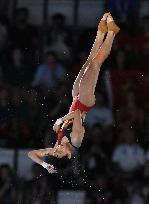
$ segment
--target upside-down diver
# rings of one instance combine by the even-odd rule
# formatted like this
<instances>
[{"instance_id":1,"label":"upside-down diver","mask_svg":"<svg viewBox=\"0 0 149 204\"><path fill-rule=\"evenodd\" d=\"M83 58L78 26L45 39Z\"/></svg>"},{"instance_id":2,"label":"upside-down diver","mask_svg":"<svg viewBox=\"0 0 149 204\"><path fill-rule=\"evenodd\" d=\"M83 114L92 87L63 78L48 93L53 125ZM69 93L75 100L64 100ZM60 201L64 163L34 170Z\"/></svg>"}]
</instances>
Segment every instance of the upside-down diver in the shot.
<instances>
[{"instance_id":1,"label":"upside-down diver","mask_svg":"<svg viewBox=\"0 0 149 204\"><path fill-rule=\"evenodd\" d=\"M73 101L68 114L61 118L57 119L52 129L58 134L58 140L53 148L48 148L29 151L28 155L32 160L41 165L48 170L49 173L55 173L56 171L53 165L51 165L43 161L42 158L45 156L52 156L60 158L67 156L70 160L74 149L78 149L80 147L85 134L84 121L86 114L95 104L96 99L94 94L99 75L99 73L101 66L106 59L110 53L115 36L119 32L120 28L116 24L113 19L110 13L105 13L99 23L98 28L97 34L92 48L90 54L75 80L73 87L72 92Z\"/></svg>"}]
</instances>

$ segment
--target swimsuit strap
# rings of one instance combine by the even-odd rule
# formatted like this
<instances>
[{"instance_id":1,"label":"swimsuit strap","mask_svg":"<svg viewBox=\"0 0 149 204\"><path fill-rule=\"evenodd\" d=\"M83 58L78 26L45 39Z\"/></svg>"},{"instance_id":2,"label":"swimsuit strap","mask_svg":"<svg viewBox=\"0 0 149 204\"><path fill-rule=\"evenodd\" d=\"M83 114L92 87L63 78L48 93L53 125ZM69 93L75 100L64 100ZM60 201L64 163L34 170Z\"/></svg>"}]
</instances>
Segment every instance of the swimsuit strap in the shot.
<instances>
[{"instance_id":1,"label":"swimsuit strap","mask_svg":"<svg viewBox=\"0 0 149 204\"><path fill-rule=\"evenodd\" d=\"M79 149L79 148L73 145L71 141L71 136L70 135L71 131L68 135L65 135L67 138L72 147L76 148L74 149Z\"/></svg>"},{"instance_id":2,"label":"swimsuit strap","mask_svg":"<svg viewBox=\"0 0 149 204\"><path fill-rule=\"evenodd\" d=\"M66 136L68 140L72 147L76 148L77 150L78 148L72 144L71 139L70 133L72 132L73 119L67 122L70 124L66 127L68 128L64 128L63 131L63 136ZM70 126L71 126L71 127L70 128Z\"/></svg>"},{"instance_id":3,"label":"swimsuit strap","mask_svg":"<svg viewBox=\"0 0 149 204\"><path fill-rule=\"evenodd\" d=\"M72 132L72 128L73 122L74 119L72 119L68 121L65 123L69 123L67 127L65 128L63 128L62 132L63 136L66 136L68 140L72 147L76 148L74 149L79 149L77 147L72 144L71 139L70 133Z\"/></svg>"},{"instance_id":4,"label":"swimsuit strap","mask_svg":"<svg viewBox=\"0 0 149 204\"><path fill-rule=\"evenodd\" d=\"M70 134L72 131L72 127L73 123L74 119L70 119L72 120L68 120L63 123L68 123L68 126L66 128L64 127L59 130L58 135L58 144L61 144L61 141L64 136L66 136L68 140L72 147L76 148L74 149L79 149L79 148L73 145L71 141L71 137ZM82 120L82 124L84 127L84 123ZM69 127L70 125L71 127Z\"/></svg>"}]
</instances>

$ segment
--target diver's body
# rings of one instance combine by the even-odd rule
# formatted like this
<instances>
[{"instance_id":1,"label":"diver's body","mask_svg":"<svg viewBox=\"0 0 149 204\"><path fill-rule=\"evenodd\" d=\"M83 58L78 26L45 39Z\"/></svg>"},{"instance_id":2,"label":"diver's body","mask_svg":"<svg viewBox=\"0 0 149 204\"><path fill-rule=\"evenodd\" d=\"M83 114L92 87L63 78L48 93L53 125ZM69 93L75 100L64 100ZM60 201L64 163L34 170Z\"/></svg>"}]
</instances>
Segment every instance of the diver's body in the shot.
<instances>
[{"instance_id":1,"label":"diver's body","mask_svg":"<svg viewBox=\"0 0 149 204\"><path fill-rule=\"evenodd\" d=\"M46 168L50 173L54 172L54 167L42 161L42 157L47 155L51 155L60 158L67 156L70 160L74 148L80 148L84 135L85 131L83 123L86 114L95 104L96 99L94 94L99 74L100 68L103 63L110 53L113 42L115 35L120 31L119 27L115 23L110 13L105 13L98 26L97 35L89 56L87 60L80 71L74 83L72 93L73 101L68 114L61 118L57 120L53 127L54 131L56 131L58 135L58 140L53 148L49 148L37 150L29 151L28 155L31 159ZM66 131L69 125L71 120L71 130L67 136ZM105 39L106 33L107 35Z\"/></svg>"}]
</instances>

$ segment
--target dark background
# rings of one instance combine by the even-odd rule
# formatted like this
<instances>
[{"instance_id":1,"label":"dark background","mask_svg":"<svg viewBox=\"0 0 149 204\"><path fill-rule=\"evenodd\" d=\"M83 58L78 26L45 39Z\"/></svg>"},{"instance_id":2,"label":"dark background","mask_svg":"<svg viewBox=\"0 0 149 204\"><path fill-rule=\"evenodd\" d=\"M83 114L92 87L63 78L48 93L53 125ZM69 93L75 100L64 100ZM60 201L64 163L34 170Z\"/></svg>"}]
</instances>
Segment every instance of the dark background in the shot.
<instances>
[{"instance_id":1,"label":"dark background","mask_svg":"<svg viewBox=\"0 0 149 204\"><path fill-rule=\"evenodd\" d=\"M149 170L148 166L149 156L149 81L149 2L137 0L109 0L105 1L97 0L52 1L44 0L35 2L11 0L6 1L2 0L0 4L0 148L0 204L37 204L58 203L59 191L68 192L69 200L60 199L63 204L71 203L96 204L104 203L109 204L149 204ZM52 127L55 120L67 113L72 100L71 93L73 82L90 51L96 35L98 22L104 13L110 11L121 30L114 42L111 54L102 67L96 90L97 104L86 117L86 134L82 146L72 161L58 161L53 158L45 158L50 162L54 163L59 170L58 175L50 175L46 170L30 161L27 157L27 152L32 149L52 147L56 140ZM81 200L80 191L84 198ZM71 194L73 191L77 195Z\"/></svg>"}]
</instances>

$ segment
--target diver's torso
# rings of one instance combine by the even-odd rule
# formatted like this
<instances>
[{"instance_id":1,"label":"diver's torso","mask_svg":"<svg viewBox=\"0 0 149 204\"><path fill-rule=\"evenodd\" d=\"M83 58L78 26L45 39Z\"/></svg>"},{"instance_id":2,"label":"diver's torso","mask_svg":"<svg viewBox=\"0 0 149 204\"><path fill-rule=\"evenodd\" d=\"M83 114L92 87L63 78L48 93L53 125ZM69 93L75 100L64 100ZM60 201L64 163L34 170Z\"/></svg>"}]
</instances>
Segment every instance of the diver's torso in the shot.
<instances>
[{"instance_id":1,"label":"diver's torso","mask_svg":"<svg viewBox=\"0 0 149 204\"><path fill-rule=\"evenodd\" d=\"M82 126L82 130L77 131L73 130L73 124L74 123L70 124L65 128L64 127L64 131L63 134L65 138L66 136L68 140L71 145L77 148L79 148L81 145L84 135L85 131L84 126Z\"/></svg>"}]
</instances>

